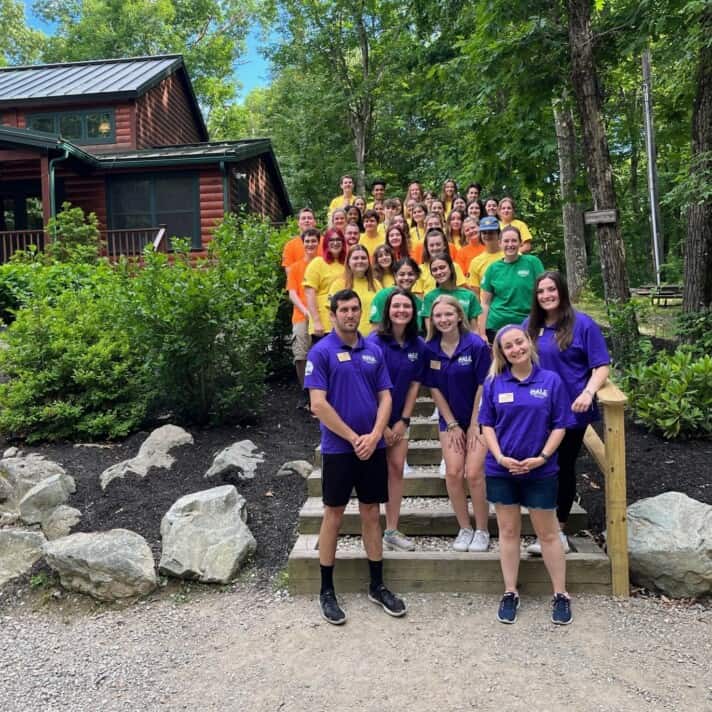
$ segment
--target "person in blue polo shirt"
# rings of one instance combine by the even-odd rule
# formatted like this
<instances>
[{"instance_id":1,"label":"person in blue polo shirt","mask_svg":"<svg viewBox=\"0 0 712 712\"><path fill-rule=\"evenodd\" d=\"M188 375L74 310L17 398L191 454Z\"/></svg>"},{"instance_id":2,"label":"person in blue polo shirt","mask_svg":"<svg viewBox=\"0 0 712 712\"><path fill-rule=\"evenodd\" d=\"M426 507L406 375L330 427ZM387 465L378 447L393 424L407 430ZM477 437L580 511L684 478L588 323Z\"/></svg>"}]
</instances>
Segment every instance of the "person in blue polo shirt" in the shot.
<instances>
[{"instance_id":1,"label":"person in blue polo shirt","mask_svg":"<svg viewBox=\"0 0 712 712\"><path fill-rule=\"evenodd\" d=\"M520 556L521 506L528 508L532 524L541 544L542 554L554 591L552 622L565 625L572 621L570 602L565 583L566 564L556 516L558 466L556 453L566 430L573 422L564 385L556 373L540 368L536 362L536 353L527 332L520 325L506 325L497 332L492 345L492 366L485 384L478 418L489 450L485 462L487 497L495 506L500 538L500 558L505 588L497 616L502 623L515 623L519 603L517 583Z\"/></svg>"},{"instance_id":2,"label":"person in blue polo shirt","mask_svg":"<svg viewBox=\"0 0 712 712\"><path fill-rule=\"evenodd\" d=\"M403 489L404 467L408 449L408 430L420 384L423 380L425 364L425 342L418 335L418 309L414 295L408 290L396 287L387 297L381 321L376 332L372 333L366 340L379 346L383 353L389 376L393 384L391 416L384 433L387 449L388 475L388 501L386 505L386 528L383 539L384 545L390 549L410 551L415 550L415 543L398 530L398 526Z\"/></svg>"},{"instance_id":3,"label":"person in blue polo shirt","mask_svg":"<svg viewBox=\"0 0 712 712\"><path fill-rule=\"evenodd\" d=\"M490 364L489 348L481 337L470 332L467 318L459 301L453 295L441 294L432 304L427 344L427 367L425 380L439 413L439 429L445 467L445 476L448 495L459 525L459 531L452 547L457 551L484 552L489 547L488 517L483 466L486 449L484 441L481 437L476 414L480 391ZM464 486L467 477L477 529L472 529Z\"/></svg>"},{"instance_id":4,"label":"person in blue polo shirt","mask_svg":"<svg viewBox=\"0 0 712 712\"><path fill-rule=\"evenodd\" d=\"M392 401L390 391L392 386L380 347L364 340L357 330L361 316L361 301L354 290L340 290L331 297L329 307L333 330L308 351L305 373L305 387L309 389L312 412L320 420L324 511L319 538L319 552L321 571L320 609L323 617L332 624L339 625L346 621L346 615L339 605L334 590L333 577L337 540L345 509L354 487L359 501L363 542L368 558L371 581L368 594L370 600L382 606L387 614L398 617L406 613L405 603L384 585L382 570L382 534L380 524L380 503L388 501L388 477L383 433L389 421Z\"/></svg>"},{"instance_id":5,"label":"person in blue polo shirt","mask_svg":"<svg viewBox=\"0 0 712 712\"><path fill-rule=\"evenodd\" d=\"M529 317L524 325L537 349L541 366L558 373L564 384L575 423L573 427L569 427L557 452L559 469L558 481L557 516L561 530L560 535L565 553L569 552L570 546L564 530L576 495L576 460L580 452L587 425L600 419L594 396L605 383L609 374L610 357L601 329L591 317L572 308L565 279L558 271L548 271L538 277L535 283L535 300ZM536 541L526 549L531 554L541 554L541 543Z\"/></svg>"}]
</instances>

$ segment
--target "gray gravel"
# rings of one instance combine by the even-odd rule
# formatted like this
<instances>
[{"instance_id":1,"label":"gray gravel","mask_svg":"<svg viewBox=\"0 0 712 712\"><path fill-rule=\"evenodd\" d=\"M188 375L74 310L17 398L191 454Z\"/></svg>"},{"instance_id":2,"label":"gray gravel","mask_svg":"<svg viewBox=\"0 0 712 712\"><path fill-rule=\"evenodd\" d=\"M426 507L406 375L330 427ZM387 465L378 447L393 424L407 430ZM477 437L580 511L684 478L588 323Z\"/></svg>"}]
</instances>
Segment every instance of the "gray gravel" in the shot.
<instances>
[{"instance_id":1,"label":"gray gravel","mask_svg":"<svg viewBox=\"0 0 712 712\"><path fill-rule=\"evenodd\" d=\"M656 599L633 599L623 602L599 596L580 596L574 600L575 623L564 629L550 625L548 598L524 599L517 624L505 627L494 620L497 596L411 593L407 598L410 610L405 619L389 619L362 594L341 597L350 621L341 629L321 621L313 597L294 597L245 580L226 590L179 586L158 598L124 608L96 605L81 597L52 597L52 591L0 598L1 709L7 712L201 710L395 710L550 710L560 707L578 712L626 712L636 710L712 710L712 608L700 604L675 605Z\"/></svg>"}]
</instances>

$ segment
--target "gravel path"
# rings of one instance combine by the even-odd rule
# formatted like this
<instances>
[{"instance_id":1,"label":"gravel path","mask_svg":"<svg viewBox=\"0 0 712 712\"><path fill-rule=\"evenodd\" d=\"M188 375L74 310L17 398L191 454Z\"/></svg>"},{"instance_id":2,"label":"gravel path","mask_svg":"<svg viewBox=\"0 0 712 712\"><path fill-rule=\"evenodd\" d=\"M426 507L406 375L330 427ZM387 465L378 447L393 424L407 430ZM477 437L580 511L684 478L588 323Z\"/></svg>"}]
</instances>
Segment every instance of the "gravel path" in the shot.
<instances>
[{"instance_id":1,"label":"gravel path","mask_svg":"<svg viewBox=\"0 0 712 712\"><path fill-rule=\"evenodd\" d=\"M447 594L409 594L406 619L390 619L360 594L341 597L350 619L342 629L323 623L311 597L295 597L246 580L227 590L212 592L202 587L178 588L129 608L99 606L79 597L53 598L51 593L0 599L1 708L7 712L199 710L204 711L321 710L398 711L467 710L551 710L559 707L577 712L687 710L692 712L712 710L712 607L672 605L656 599L635 598L623 603L605 597L581 596L574 600L575 624L558 629L548 622L549 603L546 598L524 599L516 626L503 626L494 619L497 597Z\"/></svg>"}]
</instances>

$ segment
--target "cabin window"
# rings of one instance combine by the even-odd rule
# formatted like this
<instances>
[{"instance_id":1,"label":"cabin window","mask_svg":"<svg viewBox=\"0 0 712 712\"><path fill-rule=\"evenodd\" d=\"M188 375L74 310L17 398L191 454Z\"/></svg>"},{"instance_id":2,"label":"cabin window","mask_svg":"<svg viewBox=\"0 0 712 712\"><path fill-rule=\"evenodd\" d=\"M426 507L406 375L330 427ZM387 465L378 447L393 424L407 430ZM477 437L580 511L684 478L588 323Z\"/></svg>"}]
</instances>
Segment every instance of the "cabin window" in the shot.
<instances>
[{"instance_id":1,"label":"cabin window","mask_svg":"<svg viewBox=\"0 0 712 712\"><path fill-rule=\"evenodd\" d=\"M26 120L28 129L51 134L58 134L67 139L78 144L88 144L115 143L116 134L115 129L115 117L113 109L92 109L78 111L35 114L29 114Z\"/></svg>"},{"instance_id":2,"label":"cabin window","mask_svg":"<svg viewBox=\"0 0 712 712\"><path fill-rule=\"evenodd\" d=\"M157 227L162 224L166 224L168 237L189 237L193 249L201 249L199 195L199 182L197 173L179 173L177 174L153 174L137 176L131 175L111 177L109 185L109 223L112 229L135 229Z\"/></svg>"}]
</instances>

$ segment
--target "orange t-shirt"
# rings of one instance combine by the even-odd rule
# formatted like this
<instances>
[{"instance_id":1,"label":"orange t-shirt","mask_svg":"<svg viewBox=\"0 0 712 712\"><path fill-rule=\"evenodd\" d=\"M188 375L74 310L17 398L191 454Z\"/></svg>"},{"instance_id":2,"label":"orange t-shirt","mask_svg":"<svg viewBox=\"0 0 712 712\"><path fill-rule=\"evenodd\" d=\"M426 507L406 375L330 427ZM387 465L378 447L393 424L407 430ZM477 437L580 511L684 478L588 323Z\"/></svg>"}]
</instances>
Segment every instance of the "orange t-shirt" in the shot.
<instances>
[{"instance_id":1,"label":"orange t-shirt","mask_svg":"<svg viewBox=\"0 0 712 712\"><path fill-rule=\"evenodd\" d=\"M306 298L303 284L304 274L309 263L303 256L302 259L294 263L288 268L287 283L287 291L293 290L296 291L298 296L302 303L306 306ZM306 321L307 317L293 304L292 323L294 324Z\"/></svg>"},{"instance_id":2,"label":"orange t-shirt","mask_svg":"<svg viewBox=\"0 0 712 712\"><path fill-rule=\"evenodd\" d=\"M456 260L462 269L464 275L467 277L469 273L469 269L472 259L485 251L485 246L478 242L474 244L469 244L458 250Z\"/></svg>"},{"instance_id":3,"label":"orange t-shirt","mask_svg":"<svg viewBox=\"0 0 712 712\"><path fill-rule=\"evenodd\" d=\"M420 243L414 247L411 256L419 265L423 264L423 253L424 243ZM453 243L449 243L449 251L454 263L457 259L457 249Z\"/></svg>"},{"instance_id":4,"label":"orange t-shirt","mask_svg":"<svg viewBox=\"0 0 712 712\"><path fill-rule=\"evenodd\" d=\"M300 236L297 236L290 239L284 246L282 256L282 265L287 271L295 263L303 259L305 254L304 249L303 242Z\"/></svg>"}]
</instances>

